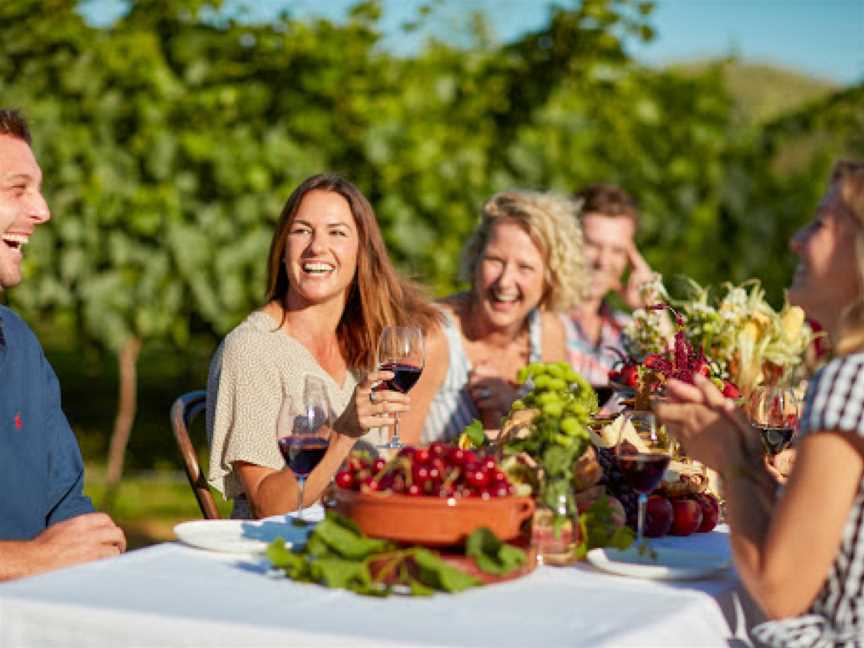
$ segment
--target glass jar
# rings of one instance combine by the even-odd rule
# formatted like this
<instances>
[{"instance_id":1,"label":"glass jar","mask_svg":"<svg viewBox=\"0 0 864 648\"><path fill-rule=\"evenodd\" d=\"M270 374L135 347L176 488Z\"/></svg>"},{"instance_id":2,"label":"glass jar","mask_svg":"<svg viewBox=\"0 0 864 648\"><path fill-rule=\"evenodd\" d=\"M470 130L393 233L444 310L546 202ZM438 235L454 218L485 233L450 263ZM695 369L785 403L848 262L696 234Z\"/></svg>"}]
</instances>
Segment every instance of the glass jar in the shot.
<instances>
[{"instance_id":1,"label":"glass jar","mask_svg":"<svg viewBox=\"0 0 864 648\"><path fill-rule=\"evenodd\" d=\"M573 564L578 560L576 552L581 540L581 531L578 521L578 513L571 516L568 512L567 507L566 496L560 495L555 511L539 504L533 516L532 523L531 543L536 553L538 564L558 566Z\"/></svg>"}]
</instances>

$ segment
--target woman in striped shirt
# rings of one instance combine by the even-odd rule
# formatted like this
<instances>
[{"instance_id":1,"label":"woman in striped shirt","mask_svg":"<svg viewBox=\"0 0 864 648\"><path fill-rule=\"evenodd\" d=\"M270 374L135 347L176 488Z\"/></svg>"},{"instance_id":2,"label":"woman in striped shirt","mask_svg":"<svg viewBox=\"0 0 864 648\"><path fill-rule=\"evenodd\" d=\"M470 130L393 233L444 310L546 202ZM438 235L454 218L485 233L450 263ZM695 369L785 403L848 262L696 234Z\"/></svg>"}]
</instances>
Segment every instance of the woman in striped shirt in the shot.
<instances>
[{"instance_id":1,"label":"woman in striped shirt","mask_svg":"<svg viewBox=\"0 0 864 648\"><path fill-rule=\"evenodd\" d=\"M508 191L493 196L484 206L479 223L463 254L463 277L472 284L468 291L445 298L440 306L445 318L443 334L429 338L424 376L411 395L411 411L403 417L422 425L421 442L453 439L474 419L481 419L486 429L495 429L517 395L516 373L530 361L558 361L566 359L563 325L555 313L572 308L581 299L584 283L582 237L576 213L578 207L571 200L546 193Z\"/></svg>"},{"instance_id":2,"label":"woman in striped shirt","mask_svg":"<svg viewBox=\"0 0 864 648\"><path fill-rule=\"evenodd\" d=\"M779 502L774 499L774 482L762 468L760 442L740 410L723 398L706 379L693 386L676 383L668 390L676 402L658 406L659 413L691 454L717 470L723 478L733 553L740 578L770 620L753 629L754 639L762 646L859 646L864 644L864 444L864 163L840 162L835 168L830 185L811 223L795 234L790 247L800 258L788 296L827 330L837 354L810 382L802 415L796 461Z\"/></svg>"}]
</instances>

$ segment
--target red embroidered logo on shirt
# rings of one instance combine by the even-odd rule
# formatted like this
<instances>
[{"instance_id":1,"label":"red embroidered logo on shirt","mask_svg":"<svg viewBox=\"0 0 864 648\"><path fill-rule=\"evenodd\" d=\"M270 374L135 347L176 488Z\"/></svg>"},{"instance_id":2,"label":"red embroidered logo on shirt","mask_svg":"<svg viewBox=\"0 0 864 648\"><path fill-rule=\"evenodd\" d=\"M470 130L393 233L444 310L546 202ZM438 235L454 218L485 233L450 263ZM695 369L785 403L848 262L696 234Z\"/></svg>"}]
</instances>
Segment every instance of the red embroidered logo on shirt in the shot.
<instances>
[{"instance_id":1,"label":"red embroidered logo on shirt","mask_svg":"<svg viewBox=\"0 0 864 648\"><path fill-rule=\"evenodd\" d=\"M23 426L23 419L20 412L17 412L14 418L14 424L16 429L20 430Z\"/></svg>"}]
</instances>

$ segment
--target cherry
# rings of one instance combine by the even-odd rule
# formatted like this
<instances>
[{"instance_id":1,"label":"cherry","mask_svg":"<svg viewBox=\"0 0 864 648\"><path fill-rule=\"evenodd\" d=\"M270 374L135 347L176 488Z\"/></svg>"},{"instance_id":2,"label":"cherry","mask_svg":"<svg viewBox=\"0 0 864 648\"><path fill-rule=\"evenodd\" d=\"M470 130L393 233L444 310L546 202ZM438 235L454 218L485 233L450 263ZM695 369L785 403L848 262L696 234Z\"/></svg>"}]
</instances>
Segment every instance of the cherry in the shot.
<instances>
[{"instance_id":1,"label":"cherry","mask_svg":"<svg viewBox=\"0 0 864 648\"><path fill-rule=\"evenodd\" d=\"M382 471L386 465L387 462L382 458L378 458L373 461L372 467L372 472L376 474Z\"/></svg>"},{"instance_id":2,"label":"cherry","mask_svg":"<svg viewBox=\"0 0 864 648\"><path fill-rule=\"evenodd\" d=\"M497 484L505 484L509 485L509 481L505 473L501 470L496 467L490 473L491 477L491 481Z\"/></svg>"},{"instance_id":3,"label":"cherry","mask_svg":"<svg viewBox=\"0 0 864 648\"><path fill-rule=\"evenodd\" d=\"M465 464L478 463L478 458L477 454L473 451L469 450L464 451L463 463Z\"/></svg>"},{"instance_id":4,"label":"cherry","mask_svg":"<svg viewBox=\"0 0 864 648\"><path fill-rule=\"evenodd\" d=\"M352 489L355 484L354 475L350 471L346 470L342 470L337 473L335 477L335 481L338 487L345 489Z\"/></svg>"},{"instance_id":5,"label":"cherry","mask_svg":"<svg viewBox=\"0 0 864 648\"><path fill-rule=\"evenodd\" d=\"M464 464L466 451L460 448L453 446L455 447L450 447L447 453L447 459L451 465L456 466Z\"/></svg>"},{"instance_id":6,"label":"cherry","mask_svg":"<svg viewBox=\"0 0 864 648\"><path fill-rule=\"evenodd\" d=\"M736 399L740 398L741 394L739 389L734 383L730 382L725 382L723 388L722 393L724 397L731 399Z\"/></svg>"},{"instance_id":7,"label":"cherry","mask_svg":"<svg viewBox=\"0 0 864 648\"><path fill-rule=\"evenodd\" d=\"M433 442L429 447L430 455L434 458L442 458L447 456L448 449L445 443L439 442Z\"/></svg>"},{"instance_id":8,"label":"cherry","mask_svg":"<svg viewBox=\"0 0 864 648\"><path fill-rule=\"evenodd\" d=\"M420 448L415 451L413 457L413 461L417 464L423 465L428 464L431 458L430 452L428 448Z\"/></svg>"},{"instance_id":9,"label":"cherry","mask_svg":"<svg viewBox=\"0 0 864 648\"><path fill-rule=\"evenodd\" d=\"M412 477L415 482L424 482L430 478L430 472L429 468L423 465L417 465L415 464L412 468Z\"/></svg>"},{"instance_id":10,"label":"cherry","mask_svg":"<svg viewBox=\"0 0 864 648\"><path fill-rule=\"evenodd\" d=\"M380 482L370 475L363 481L363 485L365 489L372 491L377 491L381 490Z\"/></svg>"},{"instance_id":11,"label":"cherry","mask_svg":"<svg viewBox=\"0 0 864 648\"><path fill-rule=\"evenodd\" d=\"M481 464L481 468L487 472L492 472L498 469L497 464L493 458L489 457L484 460L482 460Z\"/></svg>"},{"instance_id":12,"label":"cherry","mask_svg":"<svg viewBox=\"0 0 864 648\"><path fill-rule=\"evenodd\" d=\"M446 471L448 466L446 456L437 456L432 459L429 464L430 469L434 468L438 470L440 474L444 474Z\"/></svg>"},{"instance_id":13,"label":"cherry","mask_svg":"<svg viewBox=\"0 0 864 648\"><path fill-rule=\"evenodd\" d=\"M511 490L509 486L499 484L494 486L490 492L493 497L506 497L511 494Z\"/></svg>"},{"instance_id":14,"label":"cherry","mask_svg":"<svg viewBox=\"0 0 864 648\"><path fill-rule=\"evenodd\" d=\"M489 474L483 469L474 467L467 470L465 478L468 484L475 489L483 489L489 484Z\"/></svg>"},{"instance_id":15,"label":"cherry","mask_svg":"<svg viewBox=\"0 0 864 648\"><path fill-rule=\"evenodd\" d=\"M410 446L406 446L401 448L398 454L399 457L405 457L412 458L416 452L417 448Z\"/></svg>"},{"instance_id":16,"label":"cherry","mask_svg":"<svg viewBox=\"0 0 864 648\"><path fill-rule=\"evenodd\" d=\"M412 483L405 491L407 495L412 496L419 496L423 494L420 486L416 483Z\"/></svg>"}]
</instances>

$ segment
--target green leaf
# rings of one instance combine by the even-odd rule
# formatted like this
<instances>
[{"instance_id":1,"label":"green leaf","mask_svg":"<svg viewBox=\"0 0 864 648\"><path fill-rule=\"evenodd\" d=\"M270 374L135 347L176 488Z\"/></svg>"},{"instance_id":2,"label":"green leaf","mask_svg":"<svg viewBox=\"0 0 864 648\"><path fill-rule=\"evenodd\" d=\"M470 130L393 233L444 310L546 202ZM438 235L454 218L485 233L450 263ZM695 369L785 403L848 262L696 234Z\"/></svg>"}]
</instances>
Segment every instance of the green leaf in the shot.
<instances>
[{"instance_id":1,"label":"green leaf","mask_svg":"<svg viewBox=\"0 0 864 648\"><path fill-rule=\"evenodd\" d=\"M476 419L474 419L463 431L471 443L474 448L479 448L485 445L487 441L482 422Z\"/></svg>"},{"instance_id":2,"label":"green leaf","mask_svg":"<svg viewBox=\"0 0 864 648\"><path fill-rule=\"evenodd\" d=\"M465 546L466 555L474 559L477 566L480 570L493 575L504 575L516 570L523 566L527 559L524 551L501 540L488 528L483 527L474 531L467 539Z\"/></svg>"},{"instance_id":3,"label":"green leaf","mask_svg":"<svg viewBox=\"0 0 864 648\"><path fill-rule=\"evenodd\" d=\"M413 555L413 559L418 568L418 580L430 587L452 593L458 592L481 584L481 581L470 575L447 563L436 554L426 549L418 548Z\"/></svg>"},{"instance_id":4,"label":"green leaf","mask_svg":"<svg viewBox=\"0 0 864 648\"><path fill-rule=\"evenodd\" d=\"M311 572L313 580L329 587L348 589L362 591L370 588L372 581L368 567L365 562L335 558L318 558L311 562Z\"/></svg>"},{"instance_id":5,"label":"green leaf","mask_svg":"<svg viewBox=\"0 0 864 648\"><path fill-rule=\"evenodd\" d=\"M341 557L355 560L365 558L373 554L388 550L392 545L387 541L365 537L352 521L329 511L324 520L318 523L310 536L308 543L310 551L316 555L324 556L331 552Z\"/></svg>"}]
</instances>

